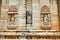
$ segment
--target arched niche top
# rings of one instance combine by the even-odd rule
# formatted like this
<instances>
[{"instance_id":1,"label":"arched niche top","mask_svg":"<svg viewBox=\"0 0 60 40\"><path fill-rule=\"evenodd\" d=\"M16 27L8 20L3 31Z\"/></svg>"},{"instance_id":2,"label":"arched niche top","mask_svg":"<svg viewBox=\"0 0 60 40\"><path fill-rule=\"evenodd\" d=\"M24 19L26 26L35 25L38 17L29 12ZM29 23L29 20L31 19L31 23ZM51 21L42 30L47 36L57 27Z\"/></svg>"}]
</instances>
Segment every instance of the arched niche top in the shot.
<instances>
[{"instance_id":1,"label":"arched niche top","mask_svg":"<svg viewBox=\"0 0 60 40\"><path fill-rule=\"evenodd\" d=\"M50 8L48 6L44 5L41 9L41 13L50 13Z\"/></svg>"},{"instance_id":2,"label":"arched niche top","mask_svg":"<svg viewBox=\"0 0 60 40\"><path fill-rule=\"evenodd\" d=\"M11 5L8 10L8 12L17 12L17 8L13 5Z\"/></svg>"}]
</instances>

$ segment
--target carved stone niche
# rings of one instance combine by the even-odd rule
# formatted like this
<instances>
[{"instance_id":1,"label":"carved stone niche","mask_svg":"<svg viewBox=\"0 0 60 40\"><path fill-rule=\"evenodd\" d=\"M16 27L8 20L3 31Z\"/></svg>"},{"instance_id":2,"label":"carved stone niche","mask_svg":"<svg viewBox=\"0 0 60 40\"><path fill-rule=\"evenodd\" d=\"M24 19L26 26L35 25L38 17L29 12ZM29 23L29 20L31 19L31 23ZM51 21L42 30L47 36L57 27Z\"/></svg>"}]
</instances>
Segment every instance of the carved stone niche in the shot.
<instances>
[{"instance_id":1,"label":"carved stone niche","mask_svg":"<svg viewBox=\"0 0 60 40\"><path fill-rule=\"evenodd\" d=\"M17 15L18 15L17 9L15 5L11 5L8 10L8 24L7 29L16 29L17 27L17 23L16 25L17 20L16 22L17 19Z\"/></svg>"},{"instance_id":2,"label":"carved stone niche","mask_svg":"<svg viewBox=\"0 0 60 40\"><path fill-rule=\"evenodd\" d=\"M40 14L41 20L41 25L42 23L41 28L43 30L50 30L51 28L51 17L50 8L48 6L44 5L41 9L41 16Z\"/></svg>"}]
</instances>

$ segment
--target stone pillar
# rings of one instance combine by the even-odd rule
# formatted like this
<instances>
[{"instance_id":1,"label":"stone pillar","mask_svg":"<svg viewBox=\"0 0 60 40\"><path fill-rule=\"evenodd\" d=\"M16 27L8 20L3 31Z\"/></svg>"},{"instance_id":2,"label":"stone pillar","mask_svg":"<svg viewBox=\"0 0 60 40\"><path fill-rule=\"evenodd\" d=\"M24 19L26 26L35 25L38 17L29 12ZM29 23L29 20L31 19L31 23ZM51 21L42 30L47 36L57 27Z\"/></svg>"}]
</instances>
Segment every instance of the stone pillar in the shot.
<instances>
[{"instance_id":1,"label":"stone pillar","mask_svg":"<svg viewBox=\"0 0 60 40\"><path fill-rule=\"evenodd\" d=\"M26 26L25 28L26 24L26 13L25 9L26 11L25 4L25 0L20 0L19 3L18 14L18 27L19 25L18 30L26 29Z\"/></svg>"},{"instance_id":2,"label":"stone pillar","mask_svg":"<svg viewBox=\"0 0 60 40\"><path fill-rule=\"evenodd\" d=\"M7 4L7 0L2 0L1 12L1 21L2 19L1 23L2 21L1 25L6 25L2 27L6 28L7 22L7 8L8 8Z\"/></svg>"},{"instance_id":3,"label":"stone pillar","mask_svg":"<svg viewBox=\"0 0 60 40\"><path fill-rule=\"evenodd\" d=\"M32 0L32 28L35 29L40 29L40 0Z\"/></svg>"},{"instance_id":4,"label":"stone pillar","mask_svg":"<svg viewBox=\"0 0 60 40\"><path fill-rule=\"evenodd\" d=\"M57 4L57 0L51 0L51 20L52 24L51 22L52 26L51 28L53 29L51 30L55 30L59 31L59 26L58 15Z\"/></svg>"},{"instance_id":5,"label":"stone pillar","mask_svg":"<svg viewBox=\"0 0 60 40\"><path fill-rule=\"evenodd\" d=\"M57 0L57 4L58 8L57 6L58 10L58 14L59 24L60 24L60 0ZM60 25L59 26L59 32L60 30Z\"/></svg>"}]
</instances>

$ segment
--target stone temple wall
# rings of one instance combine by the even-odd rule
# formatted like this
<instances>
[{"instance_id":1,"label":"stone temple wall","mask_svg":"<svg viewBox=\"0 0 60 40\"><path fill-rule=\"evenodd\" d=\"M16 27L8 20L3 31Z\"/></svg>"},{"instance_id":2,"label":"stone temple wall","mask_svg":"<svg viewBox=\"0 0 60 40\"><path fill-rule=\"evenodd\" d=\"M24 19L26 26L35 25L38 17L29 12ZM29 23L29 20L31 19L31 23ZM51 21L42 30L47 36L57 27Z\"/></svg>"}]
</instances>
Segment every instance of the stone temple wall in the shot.
<instances>
[{"instance_id":1,"label":"stone temple wall","mask_svg":"<svg viewBox=\"0 0 60 40\"><path fill-rule=\"evenodd\" d=\"M47 26L47 29L49 27L51 28L51 30L56 30L59 31L59 22L58 22L58 10L57 10L57 1L56 0L30 0L30 1L28 1L28 4L26 0L9 0L9 1L8 0L2 0L2 6L1 6L1 20L6 20L6 26L5 27L7 29L7 26L8 26L8 12L9 12L8 10L9 10L10 6L13 5L17 8L17 13L18 13L17 20L16 23L17 25L16 25L17 27L16 27L17 30L25 30L25 29L31 29L31 30L34 29L34 30L43 30L41 29L41 26L43 26L43 29L44 29L44 27L46 27L46 25L43 25L43 22L41 17L42 13L49 13L50 14L50 21L49 21L49 26ZM29 24L28 26L26 25L26 10L28 10L29 9L30 11L32 11L32 19L29 19L32 20L32 25ZM28 9L25 8L28 6ZM44 7L46 10L43 10ZM1 24L5 25L1 22ZM46 11L46 10L49 10L49 11ZM31 8L29 9L29 7ZM13 27L15 27L13 26ZM27 3L27 4L26 3ZM31 6L31 7L30 6ZM45 6L45 7L44 6ZM47 9L46 8L47 8ZM11 26L11 25L10 25Z\"/></svg>"}]
</instances>

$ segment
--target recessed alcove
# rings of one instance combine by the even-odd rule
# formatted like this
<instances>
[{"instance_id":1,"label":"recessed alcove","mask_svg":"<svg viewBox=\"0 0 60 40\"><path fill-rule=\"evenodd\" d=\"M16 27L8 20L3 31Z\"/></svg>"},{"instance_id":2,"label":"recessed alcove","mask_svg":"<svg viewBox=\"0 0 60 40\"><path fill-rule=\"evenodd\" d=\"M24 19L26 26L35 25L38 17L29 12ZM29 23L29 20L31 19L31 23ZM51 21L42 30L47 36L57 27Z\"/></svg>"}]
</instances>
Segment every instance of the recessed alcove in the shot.
<instances>
[{"instance_id":1,"label":"recessed alcove","mask_svg":"<svg viewBox=\"0 0 60 40\"><path fill-rule=\"evenodd\" d=\"M16 25L17 20L16 22L18 14L17 9L14 5L11 5L11 7L9 7L8 14L8 24L7 28L10 29L17 29L17 23Z\"/></svg>"}]
</instances>

